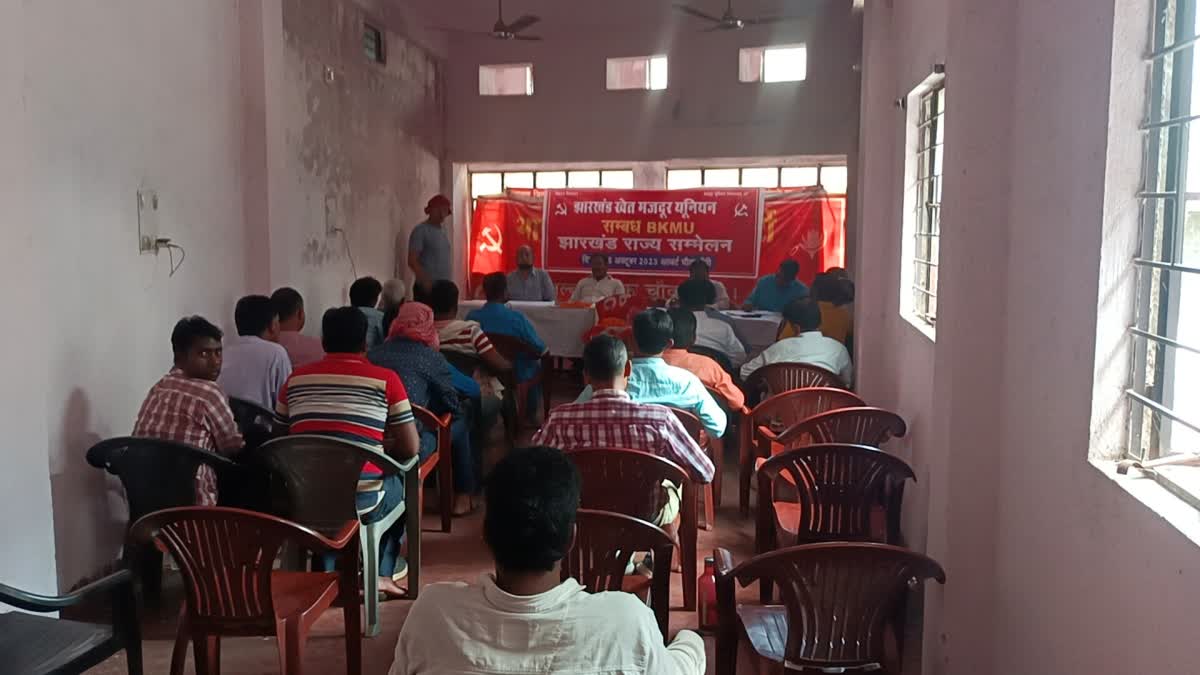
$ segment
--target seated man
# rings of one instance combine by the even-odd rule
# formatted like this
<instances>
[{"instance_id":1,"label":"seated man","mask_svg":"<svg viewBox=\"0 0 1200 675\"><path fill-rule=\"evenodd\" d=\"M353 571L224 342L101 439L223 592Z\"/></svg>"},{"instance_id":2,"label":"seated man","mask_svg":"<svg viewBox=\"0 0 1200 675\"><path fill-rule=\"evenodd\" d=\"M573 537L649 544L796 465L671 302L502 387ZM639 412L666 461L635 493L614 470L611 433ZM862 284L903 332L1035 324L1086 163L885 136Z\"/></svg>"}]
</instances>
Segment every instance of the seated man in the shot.
<instances>
[{"instance_id":1,"label":"seated man","mask_svg":"<svg viewBox=\"0 0 1200 675\"><path fill-rule=\"evenodd\" d=\"M317 361L324 357L324 351L318 338L306 335L301 332L306 325L306 315L302 296L294 288L283 287L272 293L271 300L278 312L280 323L279 344L283 346L287 352L293 368Z\"/></svg>"},{"instance_id":2,"label":"seated man","mask_svg":"<svg viewBox=\"0 0 1200 675\"><path fill-rule=\"evenodd\" d=\"M327 355L321 361L296 369L281 390L276 408L277 415L290 433L324 435L354 444L403 462L420 454L420 442L411 407L401 380L393 371L370 364L366 358L367 319L356 307L328 309L322 319L322 342ZM363 467L358 484L357 511L364 523L378 522L404 502L404 476L390 475L384 478L378 467L367 462ZM407 575L407 565L399 554L405 519L400 517L384 534L380 542L379 561L379 589L391 597L401 597L404 592L395 582ZM334 561L327 556L322 562L330 570ZM429 447L421 460L433 451Z\"/></svg>"},{"instance_id":3,"label":"seated man","mask_svg":"<svg viewBox=\"0 0 1200 675\"><path fill-rule=\"evenodd\" d=\"M438 415L451 414L453 476L456 484L467 489L456 490L455 503L451 513L464 516L472 510L471 498L481 460L470 441L470 417L466 415L455 387L450 364L438 350L439 342L431 308L423 304L409 301L398 308L386 341L368 352L368 359L373 363L396 372L403 382L411 405L423 407ZM421 441L423 452L433 453L437 443L435 430L421 428Z\"/></svg>"},{"instance_id":4,"label":"seated man","mask_svg":"<svg viewBox=\"0 0 1200 675\"><path fill-rule=\"evenodd\" d=\"M487 483L484 538L495 560L495 573L483 575L477 584L448 582L426 585L404 622L389 675L445 675L471 673L476 675L644 673L682 675L702 675L706 668L705 644L698 634L685 629L667 646L651 611L635 595L618 592L589 593L574 579L561 580L562 563L572 545L581 489L580 475L571 461L555 448L528 448L514 451L497 464Z\"/></svg>"},{"instance_id":5,"label":"seated man","mask_svg":"<svg viewBox=\"0 0 1200 675\"><path fill-rule=\"evenodd\" d=\"M507 279L504 274L496 272L485 276L482 283L487 301L484 306L467 314L466 320L477 322L485 333L504 335L515 337L526 343L541 355L547 354L548 349L528 319L522 314L508 307L508 294ZM541 366L540 360L522 353L516 359L514 366L516 382L525 382L535 377ZM538 392L531 389L527 409L533 414L537 407Z\"/></svg>"},{"instance_id":6,"label":"seated man","mask_svg":"<svg viewBox=\"0 0 1200 675\"><path fill-rule=\"evenodd\" d=\"M267 296L252 295L241 298L235 306L235 320L238 336L226 342L223 356L224 366L217 382L228 396L254 403L268 410L273 410L280 389L292 371L291 361L285 348L277 342L280 331L280 323L275 305Z\"/></svg>"},{"instance_id":7,"label":"seated man","mask_svg":"<svg viewBox=\"0 0 1200 675\"><path fill-rule=\"evenodd\" d=\"M383 288L381 283L372 277L362 277L353 282L349 290L350 304L361 311L368 320L367 347L371 348L383 342L386 336L386 329L383 324L384 314L377 306Z\"/></svg>"},{"instance_id":8,"label":"seated man","mask_svg":"<svg viewBox=\"0 0 1200 675\"><path fill-rule=\"evenodd\" d=\"M222 331L202 317L194 316L179 320L172 333L171 340L175 366L151 388L138 413L132 436L179 442L224 455L235 454L244 444L226 396L216 382L222 369ZM217 483L215 474L209 466L199 466L196 477L196 504L204 506L217 505Z\"/></svg>"},{"instance_id":9,"label":"seated man","mask_svg":"<svg viewBox=\"0 0 1200 675\"><path fill-rule=\"evenodd\" d=\"M389 330L391 322L395 317L399 308L406 300L407 289L404 281L397 279L390 279L383 283L381 295L378 308L383 314L381 322L385 335Z\"/></svg>"},{"instance_id":10,"label":"seated man","mask_svg":"<svg viewBox=\"0 0 1200 675\"><path fill-rule=\"evenodd\" d=\"M526 244L517 249L516 255L517 269L510 273L507 277L510 299L520 301L552 301L556 299L556 289L546 270L534 267L534 257L532 248Z\"/></svg>"},{"instance_id":11,"label":"seated man","mask_svg":"<svg viewBox=\"0 0 1200 675\"><path fill-rule=\"evenodd\" d=\"M570 298L571 302L595 303L612 296L625 295L625 289L622 283L608 274L608 256L603 253L595 253L590 256L591 274L578 282Z\"/></svg>"},{"instance_id":12,"label":"seated man","mask_svg":"<svg viewBox=\"0 0 1200 675\"><path fill-rule=\"evenodd\" d=\"M682 283L678 288L681 308L694 314L696 326L695 345L716 351L727 356L735 368L746 360L747 352L730 324L710 317L708 313L707 307L714 293L711 281L689 280Z\"/></svg>"},{"instance_id":13,"label":"seated man","mask_svg":"<svg viewBox=\"0 0 1200 675\"><path fill-rule=\"evenodd\" d=\"M729 373L710 357L686 351L695 342L697 320L694 313L681 308L670 310L674 332L673 347L663 352L663 358L668 364L688 371L696 375L706 387L719 393L725 401L729 410L740 410L745 405L745 397L742 391L733 381Z\"/></svg>"},{"instance_id":14,"label":"seated man","mask_svg":"<svg viewBox=\"0 0 1200 675\"><path fill-rule=\"evenodd\" d=\"M809 292L807 287L796 279L799 272L799 265L794 259L785 259L780 265L775 274L762 277L757 283L743 308L747 310L758 310L774 312L781 312L790 301L808 296Z\"/></svg>"},{"instance_id":15,"label":"seated man","mask_svg":"<svg viewBox=\"0 0 1200 675\"><path fill-rule=\"evenodd\" d=\"M560 405L553 410L549 419L533 439L533 443L569 450L600 447L624 448L645 451L668 459L682 468L698 483L710 483L715 472L713 463L670 410L664 406L635 402L626 390L632 368L624 342L614 336L602 334L595 337L586 345L583 356L584 375L593 392L590 400ZM669 485L668 501L660 512L655 524L664 525L673 522L678 513L681 495L678 486Z\"/></svg>"},{"instance_id":16,"label":"seated man","mask_svg":"<svg viewBox=\"0 0 1200 675\"><path fill-rule=\"evenodd\" d=\"M651 309L640 313L634 318L633 331L639 357L633 359L632 371L627 384L627 390L632 399L640 403L655 403L688 411L698 417L709 434L718 438L724 435L727 424L727 416L694 374L666 363L661 355L673 345L673 324L667 312L661 309ZM593 396L592 386L587 386L576 402L585 402Z\"/></svg>"},{"instance_id":17,"label":"seated man","mask_svg":"<svg viewBox=\"0 0 1200 675\"><path fill-rule=\"evenodd\" d=\"M852 382L852 363L848 352L843 344L821 333L821 312L817 303L809 297L790 302L784 311L784 319L792 325L797 336L780 340L743 366L741 370L742 379L746 380L753 372L766 365L774 363L806 363L823 368L838 375L848 387Z\"/></svg>"},{"instance_id":18,"label":"seated man","mask_svg":"<svg viewBox=\"0 0 1200 675\"><path fill-rule=\"evenodd\" d=\"M710 278L709 273L710 269L708 264L704 259L696 258L689 266L689 280L705 282L709 282L713 285L714 293L713 300L706 305L707 309L725 310L731 308L731 301L726 288L722 282ZM673 307L681 302L677 291L668 302Z\"/></svg>"},{"instance_id":19,"label":"seated man","mask_svg":"<svg viewBox=\"0 0 1200 675\"><path fill-rule=\"evenodd\" d=\"M842 303L846 300L843 281L828 272L816 275L811 288L811 297L817 302L821 312L821 333L827 337L837 340L849 348L853 332L853 318L846 306ZM776 340L796 336L792 323L786 321L781 323Z\"/></svg>"},{"instance_id":20,"label":"seated man","mask_svg":"<svg viewBox=\"0 0 1200 675\"><path fill-rule=\"evenodd\" d=\"M459 292L457 287L451 280L434 281L430 294L430 305L433 312L441 350L461 353L478 359L483 367L491 373L503 373L512 369L513 365L497 352L477 322L457 319ZM502 389L495 377L487 373L476 373L476 379L480 384L483 395L499 396Z\"/></svg>"}]
</instances>

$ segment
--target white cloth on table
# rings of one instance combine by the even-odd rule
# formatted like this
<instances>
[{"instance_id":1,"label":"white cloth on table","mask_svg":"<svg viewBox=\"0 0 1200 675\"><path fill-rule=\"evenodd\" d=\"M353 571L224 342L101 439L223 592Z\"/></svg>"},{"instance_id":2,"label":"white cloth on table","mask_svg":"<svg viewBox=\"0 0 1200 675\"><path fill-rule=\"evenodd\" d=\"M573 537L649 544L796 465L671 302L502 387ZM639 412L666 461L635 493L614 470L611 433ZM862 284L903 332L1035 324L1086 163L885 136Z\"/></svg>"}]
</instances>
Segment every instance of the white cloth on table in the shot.
<instances>
[{"instance_id":1,"label":"white cloth on table","mask_svg":"<svg viewBox=\"0 0 1200 675\"><path fill-rule=\"evenodd\" d=\"M510 301L508 306L526 316L546 345L551 355L569 358L581 358L583 347L582 336L596 324L597 316L593 307L559 307L554 302ZM460 301L458 315L462 319L471 311L483 307L484 301Z\"/></svg>"},{"instance_id":2,"label":"white cloth on table","mask_svg":"<svg viewBox=\"0 0 1200 675\"><path fill-rule=\"evenodd\" d=\"M826 337L819 331L808 331L794 337L784 339L774 344L742 367L741 374L744 381L756 370L766 365L777 363L804 363L820 367L839 375L846 385L852 385L852 363L848 352L842 343L834 339Z\"/></svg>"},{"instance_id":3,"label":"white cloth on table","mask_svg":"<svg viewBox=\"0 0 1200 675\"><path fill-rule=\"evenodd\" d=\"M590 274L578 282L570 298L571 302L597 302L606 298L614 296L625 295L625 289L622 282L609 275L598 281Z\"/></svg>"}]
</instances>

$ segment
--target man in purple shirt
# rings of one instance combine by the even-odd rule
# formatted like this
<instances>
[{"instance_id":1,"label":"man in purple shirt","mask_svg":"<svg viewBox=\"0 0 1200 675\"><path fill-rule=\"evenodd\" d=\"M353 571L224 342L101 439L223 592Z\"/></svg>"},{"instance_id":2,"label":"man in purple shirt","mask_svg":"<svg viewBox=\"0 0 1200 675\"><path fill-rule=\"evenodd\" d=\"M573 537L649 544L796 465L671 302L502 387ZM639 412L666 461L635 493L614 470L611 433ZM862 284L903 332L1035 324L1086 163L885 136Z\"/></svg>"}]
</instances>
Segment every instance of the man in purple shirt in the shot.
<instances>
[{"instance_id":1,"label":"man in purple shirt","mask_svg":"<svg viewBox=\"0 0 1200 675\"><path fill-rule=\"evenodd\" d=\"M287 351L277 342L280 332L278 313L270 298L258 294L240 298L235 308L235 320L238 336L227 340L224 345L223 365L217 383L227 395L253 403L269 410L274 410L278 392L291 373L292 367Z\"/></svg>"},{"instance_id":2,"label":"man in purple shirt","mask_svg":"<svg viewBox=\"0 0 1200 675\"><path fill-rule=\"evenodd\" d=\"M280 325L278 341L286 350L293 368L316 362L324 358L325 352L319 338L302 334L306 321L306 315L303 299L300 293L291 287L283 287L272 293L271 300L278 314Z\"/></svg>"}]
</instances>

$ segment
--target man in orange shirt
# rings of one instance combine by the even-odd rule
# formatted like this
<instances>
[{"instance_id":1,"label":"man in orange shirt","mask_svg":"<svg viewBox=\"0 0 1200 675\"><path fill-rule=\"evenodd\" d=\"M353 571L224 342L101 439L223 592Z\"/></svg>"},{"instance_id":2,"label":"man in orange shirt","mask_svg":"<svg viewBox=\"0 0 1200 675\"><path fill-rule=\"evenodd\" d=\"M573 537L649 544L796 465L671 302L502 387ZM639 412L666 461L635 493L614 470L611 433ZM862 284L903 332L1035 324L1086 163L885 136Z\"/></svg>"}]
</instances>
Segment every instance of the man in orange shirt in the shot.
<instances>
[{"instance_id":1,"label":"man in orange shirt","mask_svg":"<svg viewBox=\"0 0 1200 675\"><path fill-rule=\"evenodd\" d=\"M680 309L673 309L669 312L674 328L674 346L663 353L663 359L670 365L690 371L707 387L721 395L730 410L739 410L744 406L745 400L744 394L733 381L729 374L712 358L686 351L695 343L697 323L695 316L691 311Z\"/></svg>"}]
</instances>

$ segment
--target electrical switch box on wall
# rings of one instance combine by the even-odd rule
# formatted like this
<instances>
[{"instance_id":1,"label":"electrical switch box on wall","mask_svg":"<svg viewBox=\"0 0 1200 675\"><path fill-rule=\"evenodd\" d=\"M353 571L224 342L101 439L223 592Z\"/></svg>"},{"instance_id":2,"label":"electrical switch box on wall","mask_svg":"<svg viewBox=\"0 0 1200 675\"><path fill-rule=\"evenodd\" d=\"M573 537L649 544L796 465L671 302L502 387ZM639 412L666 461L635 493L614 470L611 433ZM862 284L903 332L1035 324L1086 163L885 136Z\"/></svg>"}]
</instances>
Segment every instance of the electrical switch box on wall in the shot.
<instances>
[{"instance_id":1,"label":"electrical switch box on wall","mask_svg":"<svg viewBox=\"0 0 1200 675\"><path fill-rule=\"evenodd\" d=\"M159 237L159 202L156 190L140 189L137 194L138 212L138 247L139 253L157 253L159 247L157 241Z\"/></svg>"}]
</instances>

